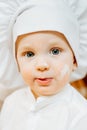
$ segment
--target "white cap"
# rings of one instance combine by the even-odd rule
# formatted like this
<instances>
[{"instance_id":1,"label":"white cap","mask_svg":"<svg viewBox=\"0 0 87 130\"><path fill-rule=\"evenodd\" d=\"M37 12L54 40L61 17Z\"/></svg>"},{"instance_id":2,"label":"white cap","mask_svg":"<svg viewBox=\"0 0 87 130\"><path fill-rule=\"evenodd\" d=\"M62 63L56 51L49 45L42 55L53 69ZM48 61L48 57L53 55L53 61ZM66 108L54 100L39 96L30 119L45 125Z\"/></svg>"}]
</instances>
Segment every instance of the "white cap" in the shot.
<instances>
[{"instance_id":1,"label":"white cap","mask_svg":"<svg viewBox=\"0 0 87 130\"><path fill-rule=\"evenodd\" d=\"M1 0L0 3L0 83L4 85L2 86L9 87L16 87L22 85L23 85L23 83L18 72L16 67L15 64L12 53L13 43L13 35L14 37L14 41L15 41L18 35L22 33L27 33L35 31L46 30L51 30L58 31L64 34L67 39L68 40L77 60L78 64L78 66L77 70L73 73L71 81L72 80L77 80L83 77L87 74L87 1L85 0L6 0ZM41 18L39 18L32 22L32 19L34 19L33 15L28 17L31 17L31 19L27 19L32 25L27 28L18 29L17 31L18 22L19 20L21 25L22 23L19 19L21 19L26 16L29 11L30 13L36 15L33 13L39 14ZM38 12L39 10L45 15L41 16L40 12ZM49 17L42 22L42 18L43 19L47 17L47 16ZM28 22L23 19L23 23ZM42 23L46 22L46 26L42 24ZM39 23L40 26L38 26L38 20L40 20ZM65 21L61 21L62 18ZM58 23L54 22L58 20ZM52 21L49 22L50 18ZM46 8L49 7L49 10ZM60 13L58 10L59 7ZM44 12L43 12L43 8L44 8ZM54 23L52 26L52 22ZM57 6L56 7L56 8L53 7ZM58 6L61 5L63 6Z\"/></svg>"},{"instance_id":2,"label":"white cap","mask_svg":"<svg viewBox=\"0 0 87 130\"><path fill-rule=\"evenodd\" d=\"M70 45L73 51L76 58L77 64L79 64L79 54L78 50L79 46L79 27L78 22L76 17L68 6L61 0L57 3L56 3L53 5L48 4L44 5L38 5L38 4L30 6L30 7L31 8L27 9L18 16L14 24L13 31L13 43L15 46L15 42L18 36L29 33L41 31L45 31L47 30L60 32L60 33L64 34ZM15 50L14 47L13 49Z\"/></svg>"}]
</instances>

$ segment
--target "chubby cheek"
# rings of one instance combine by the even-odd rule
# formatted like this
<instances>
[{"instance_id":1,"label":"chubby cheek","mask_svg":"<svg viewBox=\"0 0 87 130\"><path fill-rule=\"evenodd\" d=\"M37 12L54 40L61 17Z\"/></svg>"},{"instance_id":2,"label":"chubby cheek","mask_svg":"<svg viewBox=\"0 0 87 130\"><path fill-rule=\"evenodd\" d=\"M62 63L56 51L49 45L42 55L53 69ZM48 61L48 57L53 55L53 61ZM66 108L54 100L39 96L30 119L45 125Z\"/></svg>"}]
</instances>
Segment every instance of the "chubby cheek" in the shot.
<instances>
[{"instance_id":1,"label":"chubby cheek","mask_svg":"<svg viewBox=\"0 0 87 130\"><path fill-rule=\"evenodd\" d=\"M70 74L70 67L66 64L63 66L62 67L60 71L60 75L58 79L61 80L66 78L64 77L68 78Z\"/></svg>"},{"instance_id":2,"label":"chubby cheek","mask_svg":"<svg viewBox=\"0 0 87 130\"><path fill-rule=\"evenodd\" d=\"M31 81L32 75L32 71L31 73L32 69L31 67L30 69L30 67L23 64L20 66L20 72L26 84L30 85L32 80Z\"/></svg>"},{"instance_id":3,"label":"chubby cheek","mask_svg":"<svg viewBox=\"0 0 87 130\"><path fill-rule=\"evenodd\" d=\"M55 71L57 79L56 77L56 79L58 83L59 86L61 87L66 85L69 81L70 76L72 71L71 66L66 63L66 64L61 63L57 68Z\"/></svg>"}]
</instances>

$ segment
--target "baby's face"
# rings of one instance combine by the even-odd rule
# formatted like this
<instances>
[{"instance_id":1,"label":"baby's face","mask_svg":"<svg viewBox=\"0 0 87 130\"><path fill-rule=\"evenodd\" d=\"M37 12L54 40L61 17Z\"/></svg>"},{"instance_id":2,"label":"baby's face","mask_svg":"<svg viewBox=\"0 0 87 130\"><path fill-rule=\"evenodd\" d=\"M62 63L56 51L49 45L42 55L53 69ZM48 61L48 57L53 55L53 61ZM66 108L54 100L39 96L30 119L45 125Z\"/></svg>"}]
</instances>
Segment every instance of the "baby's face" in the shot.
<instances>
[{"instance_id":1,"label":"baby's face","mask_svg":"<svg viewBox=\"0 0 87 130\"><path fill-rule=\"evenodd\" d=\"M19 66L20 72L26 84L28 84L32 91L35 97L42 96L53 95L57 93L69 82L69 78L72 71L75 65L73 62L74 62L73 54L67 42L63 36L61 34L52 32L39 32L37 33L30 34L23 36L22 36L18 39L17 46L17 61Z\"/></svg>"}]
</instances>

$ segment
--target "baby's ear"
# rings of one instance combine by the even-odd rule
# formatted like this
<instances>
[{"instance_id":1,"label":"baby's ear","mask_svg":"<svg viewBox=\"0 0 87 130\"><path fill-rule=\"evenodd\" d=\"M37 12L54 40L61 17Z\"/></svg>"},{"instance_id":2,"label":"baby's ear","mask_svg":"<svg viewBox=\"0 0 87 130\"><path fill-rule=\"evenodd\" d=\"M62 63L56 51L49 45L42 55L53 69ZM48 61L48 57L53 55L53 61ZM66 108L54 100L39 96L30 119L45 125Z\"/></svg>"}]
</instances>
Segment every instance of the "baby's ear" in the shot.
<instances>
[{"instance_id":1,"label":"baby's ear","mask_svg":"<svg viewBox=\"0 0 87 130\"><path fill-rule=\"evenodd\" d=\"M77 66L77 63L74 55L73 62L73 71L76 70Z\"/></svg>"}]
</instances>

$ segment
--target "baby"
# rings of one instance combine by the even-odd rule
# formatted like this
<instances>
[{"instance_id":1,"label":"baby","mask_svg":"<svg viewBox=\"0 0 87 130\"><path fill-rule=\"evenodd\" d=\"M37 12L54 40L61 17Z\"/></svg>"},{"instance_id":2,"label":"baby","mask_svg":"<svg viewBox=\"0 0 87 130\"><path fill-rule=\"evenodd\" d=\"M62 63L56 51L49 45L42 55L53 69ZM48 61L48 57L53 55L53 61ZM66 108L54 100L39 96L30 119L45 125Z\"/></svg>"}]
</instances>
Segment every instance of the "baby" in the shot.
<instances>
[{"instance_id":1,"label":"baby","mask_svg":"<svg viewBox=\"0 0 87 130\"><path fill-rule=\"evenodd\" d=\"M59 3L53 5L37 4L31 6L19 14L14 24L13 31L13 53L16 65L26 84L26 87L13 93L6 99L1 112L0 125L0 130L40 130L87 130L87 103L85 99L69 84L71 74L78 66L78 55L79 31L77 21L73 18L73 14L63 1L59 1Z\"/></svg>"},{"instance_id":2,"label":"baby","mask_svg":"<svg viewBox=\"0 0 87 130\"><path fill-rule=\"evenodd\" d=\"M16 45L16 57L20 72L21 73L24 80L27 84L28 85L29 85L32 92L36 98L42 96L47 96L54 95L61 91L64 87L69 82L69 78L72 71L75 68L76 64L73 53L67 41L63 35L57 32L51 31L41 31L43 32L38 32L30 34L22 35L24 36L19 36Z\"/></svg>"}]
</instances>

